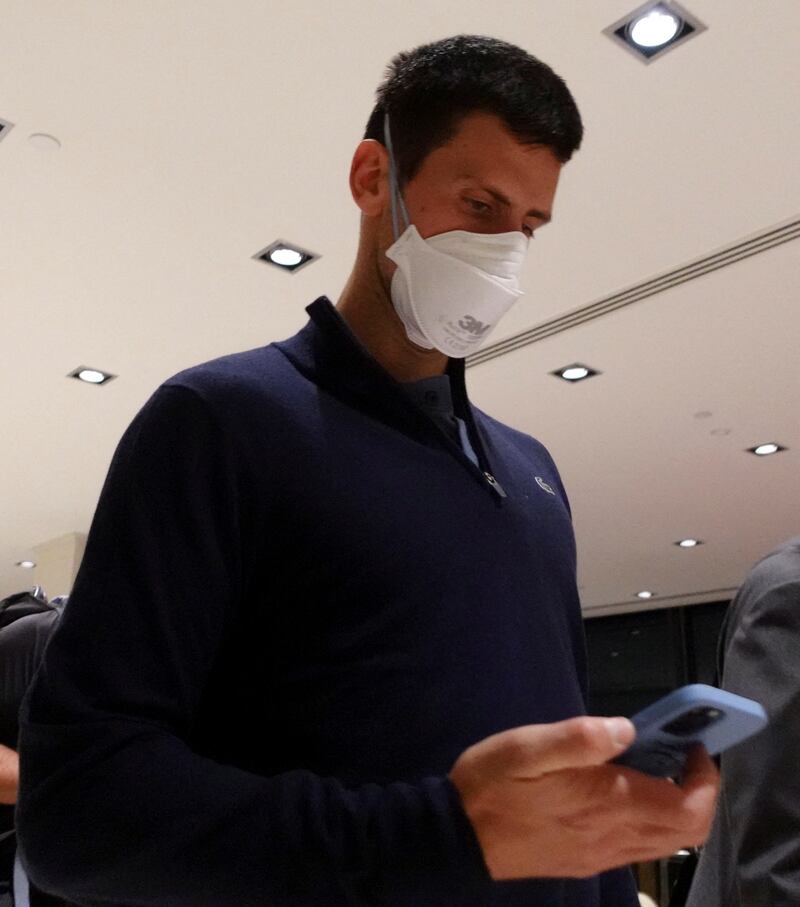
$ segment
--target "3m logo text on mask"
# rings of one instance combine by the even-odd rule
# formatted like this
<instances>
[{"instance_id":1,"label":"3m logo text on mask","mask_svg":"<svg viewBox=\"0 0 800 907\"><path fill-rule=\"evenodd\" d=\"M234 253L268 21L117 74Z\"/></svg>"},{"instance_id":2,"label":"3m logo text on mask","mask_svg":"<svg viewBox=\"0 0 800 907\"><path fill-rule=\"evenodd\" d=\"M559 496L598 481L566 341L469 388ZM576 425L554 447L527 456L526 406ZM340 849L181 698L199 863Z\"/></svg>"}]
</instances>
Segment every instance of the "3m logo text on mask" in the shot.
<instances>
[{"instance_id":1,"label":"3m logo text on mask","mask_svg":"<svg viewBox=\"0 0 800 907\"><path fill-rule=\"evenodd\" d=\"M490 328L490 324L484 324L470 315L465 315L462 319L458 321L458 326L469 333L476 337L482 336Z\"/></svg>"}]
</instances>

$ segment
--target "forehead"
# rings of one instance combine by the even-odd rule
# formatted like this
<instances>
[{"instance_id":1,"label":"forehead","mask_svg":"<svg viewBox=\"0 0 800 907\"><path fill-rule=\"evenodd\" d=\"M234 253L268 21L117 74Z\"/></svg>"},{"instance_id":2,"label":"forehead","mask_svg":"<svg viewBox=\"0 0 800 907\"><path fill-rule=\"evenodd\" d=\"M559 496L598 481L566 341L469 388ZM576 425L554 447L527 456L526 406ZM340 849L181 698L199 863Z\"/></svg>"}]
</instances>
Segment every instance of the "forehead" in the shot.
<instances>
[{"instance_id":1,"label":"forehead","mask_svg":"<svg viewBox=\"0 0 800 907\"><path fill-rule=\"evenodd\" d=\"M469 178L498 180L510 190L529 191L542 184L554 185L562 166L551 149L545 146L521 143L496 115L480 112L467 114L461 122L455 135L445 144L433 150L425 159L419 173L439 180L455 181Z\"/></svg>"}]
</instances>

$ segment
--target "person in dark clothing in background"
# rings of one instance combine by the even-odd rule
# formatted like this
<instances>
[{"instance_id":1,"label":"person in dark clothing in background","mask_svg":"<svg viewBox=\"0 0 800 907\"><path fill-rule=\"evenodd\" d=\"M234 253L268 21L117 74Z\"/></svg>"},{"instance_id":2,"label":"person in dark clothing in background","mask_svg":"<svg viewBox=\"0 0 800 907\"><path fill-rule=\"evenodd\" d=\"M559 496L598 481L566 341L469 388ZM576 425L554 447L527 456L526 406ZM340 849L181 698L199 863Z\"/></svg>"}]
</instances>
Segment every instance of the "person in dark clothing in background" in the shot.
<instances>
[{"instance_id":1,"label":"person in dark clothing in background","mask_svg":"<svg viewBox=\"0 0 800 907\"><path fill-rule=\"evenodd\" d=\"M762 702L770 719L764 731L720 756L722 784L718 807L710 835L697 866L688 899L687 907L794 907L800 903L800 775L797 770L797 754L800 747L800 674L797 654L800 646L800 535L788 541L761 559L749 572L730 607L719 642L721 688Z\"/></svg>"},{"instance_id":2,"label":"person in dark clothing in background","mask_svg":"<svg viewBox=\"0 0 800 907\"><path fill-rule=\"evenodd\" d=\"M17 800L19 783L19 758L16 750L19 731L18 715L23 698L32 681L49 639L57 623L66 597L62 596L49 603L40 586L33 590L13 595L0 602L0 905L15 904L19 907L29 904L33 907L46 907L58 903L47 895L33 890L28 892L28 883L19 865L15 865L16 843L14 820L14 806Z\"/></svg>"},{"instance_id":3,"label":"person in dark clothing in background","mask_svg":"<svg viewBox=\"0 0 800 907\"><path fill-rule=\"evenodd\" d=\"M512 44L477 36L457 36L396 56L352 161L349 187L362 216L358 258L335 308L325 296L309 305L310 322L292 339L220 359L175 375L156 391L121 439L104 485L68 610L22 712L22 795L17 817L24 863L36 883L76 904L164 905L169 907L347 905L402 907L632 907L638 902L628 863L657 858L705 838L715 802L717 770L697 752L682 787L609 764L634 738L629 720L585 717L586 665L569 503L555 465L541 443L493 420L468 401L463 358L484 340L516 297L529 239L550 220L559 173L582 140L581 118L566 85L551 69Z\"/></svg>"}]
</instances>

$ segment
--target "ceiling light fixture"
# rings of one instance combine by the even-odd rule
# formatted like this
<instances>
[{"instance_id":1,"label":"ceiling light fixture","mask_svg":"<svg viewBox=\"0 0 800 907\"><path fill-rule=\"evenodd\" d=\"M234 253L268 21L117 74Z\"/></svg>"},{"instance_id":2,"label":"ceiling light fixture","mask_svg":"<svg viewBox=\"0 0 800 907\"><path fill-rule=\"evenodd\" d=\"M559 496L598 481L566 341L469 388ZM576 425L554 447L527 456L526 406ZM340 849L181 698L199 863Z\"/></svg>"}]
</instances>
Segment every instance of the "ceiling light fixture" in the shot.
<instances>
[{"instance_id":1,"label":"ceiling light fixture","mask_svg":"<svg viewBox=\"0 0 800 907\"><path fill-rule=\"evenodd\" d=\"M646 600L652 598L654 594L653 592L644 590L637 593L638 598Z\"/></svg>"},{"instance_id":2,"label":"ceiling light fixture","mask_svg":"<svg viewBox=\"0 0 800 907\"><path fill-rule=\"evenodd\" d=\"M16 563L15 565L24 569L31 569L35 568L36 564L35 562L28 560L24 560Z\"/></svg>"},{"instance_id":3,"label":"ceiling light fixture","mask_svg":"<svg viewBox=\"0 0 800 907\"><path fill-rule=\"evenodd\" d=\"M603 33L635 55L641 61L648 63L692 37L706 30L706 26L674 0L650 0L605 29Z\"/></svg>"},{"instance_id":4,"label":"ceiling light fixture","mask_svg":"<svg viewBox=\"0 0 800 907\"><path fill-rule=\"evenodd\" d=\"M767 442L769 443L764 443L752 448L749 448L747 452L750 452L758 456L768 456L788 449L774 442Z\"/></svg>"},{"instance_id":5,"label":"ceiling light fixture","mask_svg":"<svg viewBox=\"0 0 800 907\"><path fill-rule=\"evenodd\" d=\"M101 385L107 383L117 376L95 369L89 368L85 366L81 366L70 373L66 376L79 380L83 382L97 385Z\"/></svg>"},{"instance_id":6,"label":"ceiling light fixture","mask_svg":"<svg viewBox=\"0 0 800 907\"><path fill-rule=\"evenodd\" d=\"M629 29L631 40L640 47L651 48L660 47L673 39L680 28L681 21L676 15L661 8L656 7L633 21Z\"/></svg>"},{"instance_id":7,"label":"ceiling light fixture","mask_svg":"<svg viewBox=\"0 0 800 907\"><path fill-rule=\"evenodd\" d=\"M253 258L275 266L290 273L294 273L311 262L320 258L321 256L284 241L279 240L274 242L256 254Z\"/></svg>"},{"instance_id":8,"label":"ceiling light fixture","mask_svg":"<svg viewBox=\"0 0 800 907\"><path fill-rule=\"evenodd\" d=\"M682 548L694 548L704 543L700 540L691 538L687 538L676 542L674 544Z\"/></svg>"},{"instance_id":9,"label":"ceiling light fixture","mask_svg":"<svg viewBox=\"0 0 800 907\"><path fill-rule=\"evenodd\" d=\"M569 382L573 383L595 376L601 373L580 363L573 363L573 364L554 371L549 373Z\"/></svg>"}]
</instances>

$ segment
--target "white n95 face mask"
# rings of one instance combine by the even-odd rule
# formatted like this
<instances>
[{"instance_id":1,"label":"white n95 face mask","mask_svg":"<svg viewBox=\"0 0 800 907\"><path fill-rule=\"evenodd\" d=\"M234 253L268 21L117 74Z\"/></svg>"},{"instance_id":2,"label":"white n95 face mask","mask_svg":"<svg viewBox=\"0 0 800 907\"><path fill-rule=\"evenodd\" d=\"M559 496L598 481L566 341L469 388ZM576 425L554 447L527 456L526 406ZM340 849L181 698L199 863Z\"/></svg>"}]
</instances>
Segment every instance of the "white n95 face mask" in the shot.
<instances>
[{"instance_id":1,"label":"white n95 face mask","mask_svg":"<svg viewBox=\"0 0 800 907\"><path fill-rule=\"evenodd\" d=\"M392 301L410 340L421 347L438 350L449 357L462 358L474 351L484 342L502 317L523 293L518 287L530 239L525 234L517 231L499 234L474 233L457 229L423 239L410 219L398 187L397 171L390 139L387 114L384 120L384 133L390 160L390 178L393 226L395 241L385 254L398 265L390 287ZM398 237L397 200L408 226L404 233Z\"/></svg>"}]
</instances>

